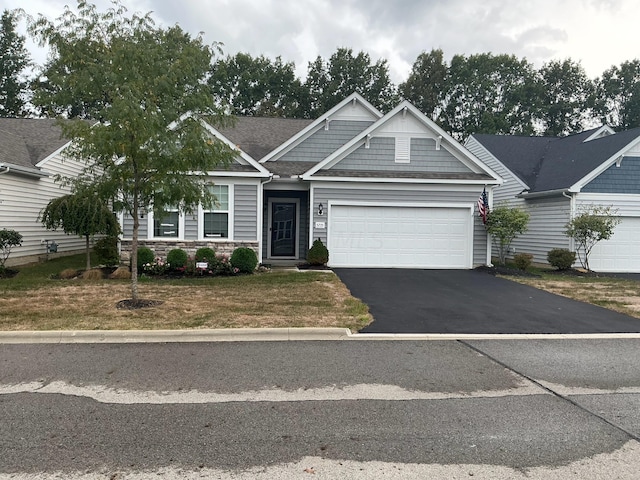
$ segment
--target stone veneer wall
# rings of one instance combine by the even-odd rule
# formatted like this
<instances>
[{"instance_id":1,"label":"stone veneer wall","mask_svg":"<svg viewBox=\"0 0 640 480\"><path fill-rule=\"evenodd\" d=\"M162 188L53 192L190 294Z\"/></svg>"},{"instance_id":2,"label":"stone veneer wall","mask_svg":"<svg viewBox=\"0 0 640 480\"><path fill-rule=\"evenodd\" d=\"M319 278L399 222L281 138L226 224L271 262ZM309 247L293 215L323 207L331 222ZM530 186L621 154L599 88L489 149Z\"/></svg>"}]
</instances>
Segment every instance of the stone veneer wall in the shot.
<instances>
[{"instance_id":1,"label":"stone veneer wall","mask_svg":"<svg viewBox=\"0 0 640 480\"><path fill-rule=\"evenodd\" d=\"M168 252L173 249L178 248L185 250L189 256L194 256L197 249L204 247L212 248L218 254L226 254L231 255L236 248L241 247L247 247L253 249L258 256L259 247L258 242L222 242L188 241L183 240L175 241L169 241L139 240L139 247L147 247L154 251L156 257L166 259ZM130 259L131 249L131 240L121 240L121 262L128 263Z\"/></svg>"}]
</instances>

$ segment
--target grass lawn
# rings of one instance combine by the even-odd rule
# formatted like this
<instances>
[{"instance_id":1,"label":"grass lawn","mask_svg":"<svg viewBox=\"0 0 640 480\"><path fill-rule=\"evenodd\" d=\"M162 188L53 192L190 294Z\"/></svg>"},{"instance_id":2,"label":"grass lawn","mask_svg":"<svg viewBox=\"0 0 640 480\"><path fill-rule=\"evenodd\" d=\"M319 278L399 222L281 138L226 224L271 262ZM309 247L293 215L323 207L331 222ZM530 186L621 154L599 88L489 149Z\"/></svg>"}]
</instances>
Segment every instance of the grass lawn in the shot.
<instances>
[{"instance_id":1,"label":"grass lawn","mask_svg":"<svg viewBox=\"0 0 640 480\"><path fill-rule=\"evenodd\" d=\"M135 310L116 309L116 302L131 297L129 280L61 280L50 278L67 268L83 269L84 255L59 258L45 263L16 267L21 271L14 278L0 278L0 330L53 330L226 328L275 327L343 327L356 331L373 321L366 305L351 296L344 284L333 273L313 272L277 271L232 277L162 279L142 278L139 283L140 298L163 301L160 306Z\"/></svg>"},{"instance_id":2,"label":"grass lawn","mask_svg":"<svg viewBox=\"0 0 640 480\"><path fill-rule=\"evenodd\" d=\"M553 272L537 269L536 273L540 274L541 278L504 276L504 278L522 283L556 294L613 310L635 317L640 319L640 281L606 276L587 276L563 275L559 272Z\"/></svg>"}]
</instances>

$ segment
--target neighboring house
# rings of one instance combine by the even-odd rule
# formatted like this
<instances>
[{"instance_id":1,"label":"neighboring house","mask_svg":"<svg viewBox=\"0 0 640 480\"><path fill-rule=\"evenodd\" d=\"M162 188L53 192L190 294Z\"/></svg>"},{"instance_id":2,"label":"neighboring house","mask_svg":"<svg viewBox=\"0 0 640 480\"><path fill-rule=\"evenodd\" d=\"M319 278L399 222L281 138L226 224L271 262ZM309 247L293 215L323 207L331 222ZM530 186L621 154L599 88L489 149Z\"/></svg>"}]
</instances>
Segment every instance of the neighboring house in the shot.
<instances>
[{"instance_id":1,"label":"neighboring house","mask_svg":"<svg viewBox=\"0 0 640 480\"><path fill-rule=\"evenodd\" d=\"M617 133L606 126L563 138L496 135L472 135L465 144L469 150L503 178L504 184L494 190L494 205L503 202L526 209L531 215L528 231L514 240L512 253L523 252L534 254L534 262L545 263L548 251L554 248L576 249L573 241L565 235L565 225L577 214L592 205L612 206L621 218L621 223L617 226L611 239L597 244L591 254L589 263L592 270L606 272L640 272L640 149L640 128Z\"/></svg>"},{"instance_id":2,"label":"neighboring house","mask_svg":"<svg viewBox=\"0 0 640 480\"><path fill-rule=\"evenodd\" d=\"M53 119L0 118L0 229L6 228L18 231L23 237L23 245L13 249L7 264L12 265L35 261L47 254L46 240L56 241L59 253L71 253L84 250L84 240L76 236L67 236L61 231L57 232L47 231L38 220L41 210L53 199L68 193L68 189L62 187L54 181L54 175L74 176L80 172L83 166L81 163L63 158L61 153L69 142L62 137L61 130Z\"/></svg>"},{"instance_id":3,"label":"neighboring house","mask_svg":"<svg viewBox=\"0 0 640 480\"><path fill-rule=\"evenodd\" d=\"M314 239L321 239L328 247L331 267L470 268L490 262L490 247L484 227L475 210L476 201L485 186L489 192L502 179L407 101L384 116L359 95L353 94L315 121L271 118L238 118L234 128L217 129L206 125L212 135L239 149L236 162L230 169L208 172L219 204L207 212L200 207L194 215L171 210L162 218L154 218L152 213L145 214L140 227L140 241L163 257L170 248L180 247L192 254L200 246L212 246L219 252L230 252L238 246L247 246L256 250L262 263L270 264L303 262ZM123 222L123 250L130 249L132 219L124 217Z\"/></svg>"}]
</instances>

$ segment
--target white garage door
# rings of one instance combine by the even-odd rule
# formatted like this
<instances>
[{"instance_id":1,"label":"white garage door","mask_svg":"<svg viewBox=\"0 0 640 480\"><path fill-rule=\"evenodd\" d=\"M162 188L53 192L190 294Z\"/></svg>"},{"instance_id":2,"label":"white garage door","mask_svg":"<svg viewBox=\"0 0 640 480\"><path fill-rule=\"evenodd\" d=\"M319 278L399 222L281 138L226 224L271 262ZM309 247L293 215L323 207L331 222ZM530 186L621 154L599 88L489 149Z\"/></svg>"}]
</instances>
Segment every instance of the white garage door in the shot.
<instances>
[{"instance_id":1,"label":"white garage door","mask_svg":"<svg viewBox=\"0 0 640 480\"><path fill-rule=\"evenodd\" d=\"M469 208L422 207L340 206L332 206L329 213L328 246L330 257L330 265L334 267L387 267L410 268L471 268L472 232L472 216Z\"/></svg>"},{"instance_id":2,"label":"white garage door","mask_svg":"<svg viewBox=\"0 0 640 480\"><path fill-rule=\"evenodd\" d=\"M589 259L590 268L597 272L640 272L640 217L622 217L620 223L615 227L613 236L608 240L599 242L594 248Z\"/></svg>"}]
</instances>

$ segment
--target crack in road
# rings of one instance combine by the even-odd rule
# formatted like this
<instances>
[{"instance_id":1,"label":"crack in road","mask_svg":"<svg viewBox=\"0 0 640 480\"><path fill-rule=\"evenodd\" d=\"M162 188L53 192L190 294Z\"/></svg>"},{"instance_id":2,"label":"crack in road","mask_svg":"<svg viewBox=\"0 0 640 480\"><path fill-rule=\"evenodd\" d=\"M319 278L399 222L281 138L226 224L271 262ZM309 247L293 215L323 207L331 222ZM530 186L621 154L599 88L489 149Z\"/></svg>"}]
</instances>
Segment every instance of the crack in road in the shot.
<instances>
[{"instance_id":1,"label":"crack in road","mask_svg":"<svg viewBox=\"0 0 640 480\"><path fill-rule=\"evenodd\" d=\"M537 386L552 395L570 404L588 414L597 418L612 427L622 432L632 439L640 442L640 436L619 425L596 412L592 411L568 396L615 394L640 394L640 387L629 387L610 391L599 389L573 388L544 381L533 378L516 369L479 348L463 340L458 340L459 343L474 351L499 365L521 378Z\"/></svg>"}]
</instances>

